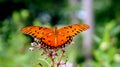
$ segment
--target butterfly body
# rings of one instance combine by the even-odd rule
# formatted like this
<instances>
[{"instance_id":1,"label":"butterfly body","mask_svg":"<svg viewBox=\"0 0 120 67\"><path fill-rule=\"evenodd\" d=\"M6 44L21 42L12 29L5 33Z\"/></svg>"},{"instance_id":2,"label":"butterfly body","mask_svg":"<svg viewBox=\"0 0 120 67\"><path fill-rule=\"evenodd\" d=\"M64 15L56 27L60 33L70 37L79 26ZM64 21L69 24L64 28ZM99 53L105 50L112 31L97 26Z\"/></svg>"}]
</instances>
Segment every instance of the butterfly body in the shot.
<instances>
[{"instance_id":1,"label":"butterfly body","mask_svg":"<svg viewBox=\"0 0 120 67\"><path fill-rule=\"evenodd\" d=\"M68 44L72 42L72 40L73 36L74 36L83 31L88 29L90 27L86 24L75 24L67 26L66 26L59 29L58 29L56 25L53 30L49 28L45 27L34 26L30 26L22 28L21 31L26 34L30 35L34 38L39 39L39 43L45 48L54 49L62 48L66 46L66 44Z\"/></svg>"}]
</instances>

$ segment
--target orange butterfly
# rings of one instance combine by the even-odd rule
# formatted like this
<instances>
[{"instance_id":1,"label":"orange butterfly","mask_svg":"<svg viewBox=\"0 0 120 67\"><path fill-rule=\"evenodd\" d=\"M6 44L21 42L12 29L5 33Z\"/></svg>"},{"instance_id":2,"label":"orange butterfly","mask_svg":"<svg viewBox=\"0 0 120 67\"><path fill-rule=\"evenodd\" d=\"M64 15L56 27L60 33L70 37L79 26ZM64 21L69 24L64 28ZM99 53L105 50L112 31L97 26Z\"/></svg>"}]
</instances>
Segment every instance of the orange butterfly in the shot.
<instances>
[{"instance_id":1,"label":"orange butterfly","mask_svg":"<svg viewBox=\"0 0 120 67\"><path fill-rule=\"evenodd\" d=\"M57 29L56 25L53 31L52 29L46 27L32 26L25 27L20 30L25 34L31 35L32 37L41 40L39 42L41 45L50 49L56 49L65 47L67 43L68 44L71 43L73 36L77 35L79 33L84 31L88 29L90 27L86 24L75 24L67 26L66 26L59 29Z\"/></svg>"}]
</instances>

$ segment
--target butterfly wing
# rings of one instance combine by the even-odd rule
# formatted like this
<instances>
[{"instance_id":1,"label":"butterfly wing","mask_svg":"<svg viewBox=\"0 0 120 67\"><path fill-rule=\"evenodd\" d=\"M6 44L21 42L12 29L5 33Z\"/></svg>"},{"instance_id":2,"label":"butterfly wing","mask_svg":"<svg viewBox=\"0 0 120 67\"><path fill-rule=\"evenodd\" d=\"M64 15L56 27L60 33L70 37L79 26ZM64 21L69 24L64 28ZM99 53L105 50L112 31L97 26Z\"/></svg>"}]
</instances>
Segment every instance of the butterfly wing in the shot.
<instances>
[{"instance_id":1,"label":"butterfly wing","mask_svg":"<svg viewBox=\"0 0 120 67\"><path fill-rule=\"evenodd\" d=\"M57 41L57 46L61 47L65 47L66 44L71 43L72 39L72 37L70 36L68 36L65 34L58 33L58 34L57 38L58 36Z\"/></svg>"},{"instance_id":2,"label":"butterfly wing","mask_svg":"<svg viewBox=\"0 0 120 67\"><path fill-rule=\"evenodd\" d=\"M27 26L29 27L25 27L20 30L25 34L27 34L35 38L42 38L49 33L53 33L53 30L49 28L45 27L33 26Z\"/></svg>"},{"instance_id":3,"label":"butterfly wing","mask_svg":"<svg viewBox=\"0 0 120 67\"><path fill-rule=\"evenodd\" d=\"M59 32L60 33L65 34L67 36L74 36L81 32L82 32L88 29L90 27L86 24L72 24L74 25L66 26L58 30Z\"/></svg>"},{"instance_id":4,"label":"butterfly wing","mask_svg":"<svg viewBox=\"0 0 120 67\"><path fill-rule=\"evenodd\" d=\"M90 27L86 24L75 24L67 26L66 26L58 30L58 45L61 45L69 43L72 41L72 37L78 34L79 33L84 31L88 29Z\"/></svg>"},{"instance_id":5,"label":"butterfly wing","mask_svg":"<svg viewBox=\"0 0 120 67\"><path fill-rule=\"evenodd\" d=\"M39 41L40 44L44 46L44 48L47 47L51 46L49 47L54 47L55 43L55 37L54 33L52 29L46 27L32 26L27 26L29 27L25 27L20 30L25 34L31 35L33 37L38 39L42 39Z\"/></svg>"}]
</instances>

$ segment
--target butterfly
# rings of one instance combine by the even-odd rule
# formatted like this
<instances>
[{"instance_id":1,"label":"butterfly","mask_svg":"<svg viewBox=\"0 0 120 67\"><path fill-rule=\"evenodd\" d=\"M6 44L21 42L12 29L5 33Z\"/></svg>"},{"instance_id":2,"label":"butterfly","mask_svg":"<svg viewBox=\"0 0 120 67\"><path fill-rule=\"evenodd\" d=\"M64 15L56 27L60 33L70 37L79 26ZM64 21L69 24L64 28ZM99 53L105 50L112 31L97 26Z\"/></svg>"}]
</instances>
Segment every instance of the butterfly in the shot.
<instances>
[{"instance_id":1,"label":"butterfly","mask_svg":"<svg viewBox=\"0 0 120 67\"><path fill-rule=\"evenodd\" d=\"M21 29L21 31L25 34L27 34L33 37L34 38L39 39L39 43L43 46L50 49L56 49L65 47L66 45L71 43L73 39L73 37L79 33L84 31L88 29L89 27L89 25L85 24L72 24L74 25L70 25L60 28L59 30L56 25L54 28L54 29L49 28L45 27L37 26L28 26Z\"/></svg>"}]
</instances>

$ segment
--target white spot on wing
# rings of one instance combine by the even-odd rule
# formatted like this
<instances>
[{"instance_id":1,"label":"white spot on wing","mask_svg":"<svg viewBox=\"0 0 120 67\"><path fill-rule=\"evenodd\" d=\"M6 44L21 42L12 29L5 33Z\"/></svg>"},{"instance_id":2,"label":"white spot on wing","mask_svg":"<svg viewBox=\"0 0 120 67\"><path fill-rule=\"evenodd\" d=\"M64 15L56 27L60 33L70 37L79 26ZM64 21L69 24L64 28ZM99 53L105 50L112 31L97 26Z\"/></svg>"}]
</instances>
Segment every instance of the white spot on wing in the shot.
<instances>
[{"instance_id":1,"label":"white spot on wing","mask_svg":"<svg viewBox=\"0 0 120 67\"><path fill-rule=\"evenodd\" d=\"M53 34L51 33L48 34L49 36Z\"/></svg>"},{"instance_id":2,"label":"white spot on wing","mask_svg":"<svg viewBox=\"0 0 120 67\"><path fill-rule=\"evenodd\" d=\"M58 33L61 34L61 32Z\"/></svg>"}]
</instances>

